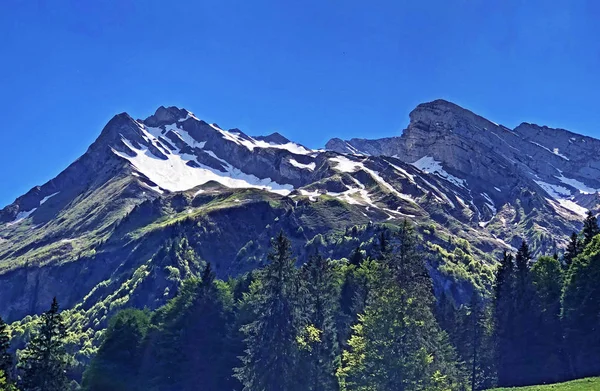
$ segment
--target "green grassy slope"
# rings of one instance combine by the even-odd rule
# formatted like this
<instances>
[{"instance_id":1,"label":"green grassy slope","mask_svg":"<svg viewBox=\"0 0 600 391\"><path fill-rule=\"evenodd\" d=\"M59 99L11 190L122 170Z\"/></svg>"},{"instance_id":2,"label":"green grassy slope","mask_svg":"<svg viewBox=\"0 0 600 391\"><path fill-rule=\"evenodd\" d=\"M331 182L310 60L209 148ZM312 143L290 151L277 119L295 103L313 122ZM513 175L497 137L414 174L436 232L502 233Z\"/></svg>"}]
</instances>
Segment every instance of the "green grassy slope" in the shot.
<instances>
[{"instance_id":1,"label":"green grassy slope","mask_svg":"<svg viewBox=\"0 0 600 391\"><path fill-rule=\"evenodd\" d=\"M489 391L507 391L511 390L518 391L600 391L600 378L586 378L568 382L548 385L540 385L523 387L511 388L500 388Z\"/></svg>"}]
</instances>

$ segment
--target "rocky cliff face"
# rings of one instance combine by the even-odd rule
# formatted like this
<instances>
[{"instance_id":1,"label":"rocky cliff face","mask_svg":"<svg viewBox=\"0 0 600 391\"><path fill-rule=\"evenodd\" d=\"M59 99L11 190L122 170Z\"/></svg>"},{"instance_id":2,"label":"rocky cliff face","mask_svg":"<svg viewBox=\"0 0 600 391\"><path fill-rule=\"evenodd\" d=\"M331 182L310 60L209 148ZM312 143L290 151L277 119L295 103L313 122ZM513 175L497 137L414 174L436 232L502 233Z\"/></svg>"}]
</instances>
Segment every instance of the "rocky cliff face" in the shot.
<instances>
[{"instance_id":1,"label":"rocky cliff face","mask_svg":"<svg viewBox=\"0 0 600 391\"><path fill-rule=\"evenodd\" d=\"M600 146L600 141L560 129L555 129L524 123L512 130L489 121L471 112L449 102L438 100L420 105L410 113L410 123L401 136L379 140L354 139L346 141L334 139L327 143L327 148L335 151L392 156L411 164L419 165L419 160L426 156L431 157L450 172L465 180L472 193L486 192L495 205L514 204L519 198L518 193L525 188L542 197L533 207L543 208L545 212L559 215L571 221L580 219L588 209L598 210L597 193L600 187L598 167L599 159L596 152Z\"/></svg>"},{"instance_id":2,"label":"rocky cliff face","mask_svg":"<svg viewBox=\"0 0 600 391\"><path fill-rule=\"evenodd\" d=\"M511 131L446 101L436 101L420 105L410 115L410 122L402 136L376 140L330 140L326 150L311 150L278 134L252 137L237 129L226 130L201 120L185 109L160 107L153 116L137 121L124 112L112 118L86 153L51 181L26 193L0 212L0 315L13 321L42 311L54 295L67 307L100 329L109 312L128 305L157 307L176 292L179 279L194 274L198 268L172 249L195 252L203 261L211 261L221 278L249 270L261 264L271 236L282 228L291 237L302 261L307 241L336 260L346 256L356 244L370 239L380 223L395 224L407 218L416 224L430 257L430 268L438 290L450 290L456 297L468 297L469 289L490 287L490 268L500 251L518 246L526 238L538 253L551 252L560 247L573 229L578 229L585 210L598 208L599 141L562 130L523 124ZM472 244L466 248L459 239L466 239Z\"/></svg>"}]
</instances>

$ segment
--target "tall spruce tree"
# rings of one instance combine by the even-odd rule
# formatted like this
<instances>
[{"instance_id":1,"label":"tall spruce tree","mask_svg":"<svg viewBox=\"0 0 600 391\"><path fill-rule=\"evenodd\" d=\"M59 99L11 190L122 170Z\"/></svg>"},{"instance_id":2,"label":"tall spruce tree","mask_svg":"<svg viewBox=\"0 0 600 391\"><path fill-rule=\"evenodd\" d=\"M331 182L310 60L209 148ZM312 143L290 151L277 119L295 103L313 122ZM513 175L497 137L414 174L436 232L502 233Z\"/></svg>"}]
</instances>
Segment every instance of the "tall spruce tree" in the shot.
<instances>
[{"instance_id":1,"label":"tall spruce tree","mask_svg":"<svg viewBox=\"0 0 600 391\"><path fill-rule=\"evenodd\" d=\"M242 366L234 371L246 390L275 391L302 389L297 371L299 352L297 340L300 329L305 323L300 310L298 271L295 267L295 260L292 256L290 242L281 231L272 241L272 248L268 256L268 263L252 284L248 299L253 312L253 320L244 326L243 330L246 335L246 352L242 359Z\"/></svg>"},{"instance_id":2,"label":"tall spruce tree","mask_svg":"<svg viewBox=\"0 0 600 391\"><path fill-rule=\"evenodd\" d=\"M530 273L530 264L532 256L527 243L523 241L517 252L515 259L516 268L515 273L514 311L513 315L514 319L513 346L514 350L513 365L514 385L524 385L535 384L537 375L535 369L535 365L530 360L529 355L536 343L534 338L536 331L535 298L535 294Z\"/></svg>"},{"instance_id":3,"label":"tall spruce tree","mask_svg":"<svg viewBox=\"0 0 600 391\"><path fill-rule=\"evenodd\" d=\"M351 325L356 323L358 314L364 310L369 290L371 285L367 277L373 261L368 256L365 260L362 253L357 246L351 255L349 264L342 268L343 274L343 280L340 291L339 298L339 309L336 318L336 326L338 333L338 343L340 347L346 347L347 342L351 331Z\"/></svg>"},{"instance_id":4,"label":"tall spruce tree","mask_svg":"<svg viewBox=\"0 0 600 391\"><path fill-rule=\"evenodd\" d=\"M422 390L443 390L457 388L462 379L459 371L456 366L456 358L453 350L448 343L446 334L440 329L433 315L432 306L434 300L430 282L425 281L422 272L425 268L422 257L416 246L415 236L412 227L405 221L398 236L400 245L391 254L390 259L379 263L379 268L373 270L378 282L371 291L367 306L363 314L359 315L359 322L353 328L353 334L349 342L349 349L344 351L342 365L338 372L342 390L397 390L401 391Z\"/></svg>"},{"instance_id":5,"label":"tall spruce tree","mask_svg":"<svg viewBox=\"0 0 600 391\"><path fill-rule=\"evenodd\" d=\"M514 340L513 335L515 334L514 317L515 310L514 303L515 271L513 255L504 251L500 264L496 272L494 291L493 309L494 329L494 346L496 353L496 367L498 382L498 386L509 386L515 383L513 367L514 353Z\"/></svg>"},{"instance_id":6,"label":"tall spruce tree","mask_svg":"<svg viewBox=\"0 0 600 391\"><path fill-rule=\"evenodd\" d=\"M387 228L383 228L379 234L377 238L376 244L373 249L373 257L381 261L382 261L388 258L392 248L389 238L389 231Z\"/></svg>"},{"instance_id":7,"label":"tall spruce tree","mask_svg":"<svg viewBox=\"0 0 600 391\"><path fill-rule=\"evenodd\" d=\"M25 348L20 364L22 379L21 387L23 391L67 391L68 383L66 372L68 365L68 357L65 350L66 327L59 311L59 306L55 297L49 310L42 315L40 330L32 338Z\"/></svg>"},{"instance_id":8,"label":"tall spruce tree","mask_svg":"<svg viewBox=\"0 0 600 391\"><path fill-rule=\"evenodd\" d=\"M529 358L534 364L534 369L537 376L536 383L553 383L561 380L565 377L562 343L562 325L560 319L560 301L563 282L563 272L559 261L553 257L541 256L531 268L532 281L535 292L535 304L534 311L536 318L535 332L531 337L535 343L534 349L529 351Z\"/></svg>"},{"instance_id":9,"label":"tall spruce tree","mask_svg":"<svg viewBox=\"0 0 600 391\"><path fill-rule=\"evenodd\" d=\"M469 312L467 320L467 328L469 336L470 354L467 362L469 366L471 386L471 390L474 391L481 389L480 386L483 382L483 373L482 357L484 357L482 350L484 336L485 318L484 306L479 293L475 291L473 292L469 307Z\"/></svg>"},{"instance_id":10,"label":"tall spruce tree","mask_svg":"<svg viewBox=\"0 0 600 391\"><path fill-rule=\"evenodd\" d=\"M336 360L338 353L337 332L335 322L335 314L337 310L337 290L333 266L329 261L324 259L320 254L311 257L302 269L304 287L304 304L307 324L300 338L302 350L301 361L304 374L308 380L305 390L319 391L337 390L337 380L335 376Z\"/></svg>"},{"instance_id":11,"label":"tall spruce tree","mask_svg":"<svg viewBox=\"0 0 600 391\"><path fill-rule=\"evenodd\" d=\"M202 274L200 284L190 306L185 313L174 322L165 327L168 333L177 337L171 340L171 344L178 348L180 360L174 373L180 373L181 383L179 390L188 391L200 389L208 391L233 390L239 383L232 376L231 366L236 364L235 350L230 343L228 326L232 323L233 317L229 295L224 283L215 281L215 274L208 262ZM170 377L164 376L168 386L173 386Z\"/></svg>"},{"instance_id":12,"label":"tall spruce tree","mask_svg":"<svg viewBox=\"0 0 600 391\"><path fill-rule=\"evenodd\" d=\"M569 242L565 250L563 257L563 262L565 269L569 268L573 260L581 251L581 242L579 236L576 232L573 232L570 237Z\"/></svg>"},{"instance_id":13,"label":"tall spruce tree","mask_svg":"<svg viewBox=\"0 0 600 391\"><path fill-rule=\"evenodd\" d=\"M87 391L139 391L147 389L146 384L147 379L140 376L140 370L143 364L144 341L150 327L150 312L134 309L124 309L111 318L102 343L96 355L84 373L83 378L83 389Z\"/></svg>"},{"instance_id":14,"label":"tall spruce tree","mask_svg":"<svg viewBox=\"0 0 600 391\"><path fill-rule=\"evenodd\" d=\"M590 211L588 210L586 218L584 221L582 232L582 239L584 247L588 245L596 235L600 234L600 227L598 226L598 222L596 216Z\"/></svg>"}]
</instances>

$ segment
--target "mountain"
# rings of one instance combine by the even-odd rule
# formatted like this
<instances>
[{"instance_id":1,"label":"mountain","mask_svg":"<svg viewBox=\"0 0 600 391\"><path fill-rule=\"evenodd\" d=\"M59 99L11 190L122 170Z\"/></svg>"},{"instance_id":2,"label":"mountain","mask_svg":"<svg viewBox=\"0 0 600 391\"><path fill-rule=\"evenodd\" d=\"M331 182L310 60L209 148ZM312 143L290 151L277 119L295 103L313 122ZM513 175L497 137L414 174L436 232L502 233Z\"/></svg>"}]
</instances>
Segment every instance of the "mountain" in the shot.
<instances>
[{"instance_id":1,"label":"mountain","mask_svg":"<svg viewBox=\"0 0 600 391\"><path fill-rule=\"evenodd\" d=\"M372 246L376 233L407 218L415 223L430 258L429 266L437 291L445 290L460 300L468 298L472 289L489 289L496 259L504 249L513 249L525 238L537 253L550 253L565 246L568 234L579 228L586 210L597 210L600 175L599 140L556 129L523 124L512 130L491 122L452 103L440 100L422 104L410 113L410 123L401 136L377 140L355 139L331 139L324 150L311 150L278 134L252 137L235 128L227 130L201 120L185 109L161 107L147 119L137 121L124 112L113 117L87 151L54 179L31 190L0 211L0 298L0 315L12 322L43 311L55 295L75 320L71 327L80 330L105 328L108 315L126 306L155 308L175 295L183 279L198 273L201 267L189 254L212 264L220 278L239 274L261 266L271 236L283 229L290 238L301 263L313 247L335 259L346 258L357 245Z\"/></svg>"}]
</instances>

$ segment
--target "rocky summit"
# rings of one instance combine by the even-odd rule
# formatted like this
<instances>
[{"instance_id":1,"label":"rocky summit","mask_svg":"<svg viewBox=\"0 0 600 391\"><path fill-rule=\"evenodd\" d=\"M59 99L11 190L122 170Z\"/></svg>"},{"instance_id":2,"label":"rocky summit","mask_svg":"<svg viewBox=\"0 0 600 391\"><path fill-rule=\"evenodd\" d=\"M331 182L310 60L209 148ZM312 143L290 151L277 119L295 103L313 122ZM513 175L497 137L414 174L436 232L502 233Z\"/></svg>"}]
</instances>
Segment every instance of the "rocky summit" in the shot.
<instances>
[{"instance_id":1,"label":"rocky summit","mask_svg":"<svg viewBox=\"0 0 600 391\"><path fill-rule=\"evenodd\" d=\"M437 292L447 291L460 301L467 298L474 286L488 290L492 279L492 270L502 250L516 248L525 238L537 254L561 252L571 232L579 229L587 210L598 210L600 182L600 141L564 130L524 123L513 129L492 122L454 104L440 100L421 104L410 113L410 123L400 136L381 139L330 139L325 149L313 150L289 140L280 134L251 136L238 129L225 129L197 118L192 112L174 107L160 107L155 114L139 121L122 112L111 119L88 150L54 179L34 188L0 211L0 315L11 322L44 311L54 295L64 306L85 321L81 327L103 328L110 313L127 306L156 308L175 295L181 280L200 272L184 255L187 247L214 266L219 277L235 276L262 265L270 238L282 229L291 239L301 263L312 246L333 259L341 259L383 227L395 225L406 219L413 221L429 255L429 267Z\"/></svg>"}]
</instances>

